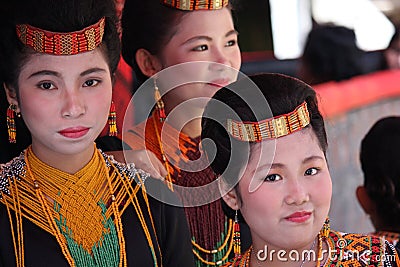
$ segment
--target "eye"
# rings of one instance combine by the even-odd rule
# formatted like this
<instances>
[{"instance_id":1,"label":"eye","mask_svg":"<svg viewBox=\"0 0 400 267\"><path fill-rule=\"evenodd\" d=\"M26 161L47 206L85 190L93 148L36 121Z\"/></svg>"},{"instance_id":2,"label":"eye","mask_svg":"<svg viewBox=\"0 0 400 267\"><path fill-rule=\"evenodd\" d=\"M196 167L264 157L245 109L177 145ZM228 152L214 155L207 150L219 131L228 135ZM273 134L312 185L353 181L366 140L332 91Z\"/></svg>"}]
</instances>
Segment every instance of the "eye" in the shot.
<instances>
[{"instance_id":1,"label":"eye","mask_svg":"<svg viewBox=\"0 0 400 267\"><path fill-rule=\"evenodd\" d=\"M50 82L42 82L38 84L38 87L42 89L49 90L57 88Z\"/></svg>"},{"instance_id":2,"label":"eye","mask_svg":"<svg viewBox=\"0 0 400 267\"><path fill-rule=\"evenodd\" d=\"M192 49L194 51L204 51L208 50L208 46L206 45L202 45L198 46Z\"/></svg>"},{"instance_id":3,"label":"eye","mask_svg":"<svg viewBox=\"0 0 400 267\"><path fill-rule=\"evenodd\" d=\"M282 178L280 175L276 174L272 174L267 176L264 179L264 181L269 182L275 182L283 179Z\"/></svg>"},{"instance_id":4,"label":"eye","mask_svg":"<svg viewBox=\"0 0 400 267\"><path fill-rule=\"evenodd\" d=\"M99 80L92 79L85 81L85 83L83 85L83 87L91 87L95 86L100 82Z\"/></svg>"},{"instance_id":5,"label":"eye","mask_svg":"<svg viewBox=\"0 0 400 267\"><path fill-rule=\"evenodd\" d=\"M318 173L318 169L316 168L310 168L306 170L305 173L306 176L316 175Z\"/></svg>"},{"instance_id":6,"label":"eye","mask_svg":"<svg viewBox=\"0 0 400 267\"><path fill-rule=\"evenodd\" d=\"M226 47L234 46L238 43L237 42L236 40L231 40L226 43Z\"/></svg>"}]
</instances>

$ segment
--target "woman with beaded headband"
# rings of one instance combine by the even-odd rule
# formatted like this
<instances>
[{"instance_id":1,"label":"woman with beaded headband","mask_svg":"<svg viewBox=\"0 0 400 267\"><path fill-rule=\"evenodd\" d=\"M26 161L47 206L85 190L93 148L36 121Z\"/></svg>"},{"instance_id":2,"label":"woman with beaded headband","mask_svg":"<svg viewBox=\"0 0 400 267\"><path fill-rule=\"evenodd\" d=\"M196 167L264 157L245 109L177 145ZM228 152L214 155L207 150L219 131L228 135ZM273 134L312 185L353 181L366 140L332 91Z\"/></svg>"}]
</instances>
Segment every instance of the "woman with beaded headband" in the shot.
<instances>
[{"instance_id":1,"label":"woman with beaded headband","mask_svg":"<svg viewBox=\"0 0 400 267\"><path fill-rule=\"evenodd\" d=\"M211 167L221 178L221 188L228 213L239 213L241 218L249 225L252 238L252 247L224 266L293 266L297 267L330 266L396 266L400 263L399 258L393 246L383 239L366 235L342 233L330 229L328 215L332 191L332 186L326 158L327 140L323 119L319 110L315 91L308 85L297 79L279 74L259 74L233 83L229 88L221 88L206 105L202 121L202 146L208 156L212 155Z\"/></svg>"},{"instance_id":2,"label":"woman with beaded headband","mask_svg":"<svg viewBox=\"0 0 400 267\"><path fill-rule=\"evenodd\" d=\"M1 74L11 112L20 113L32 136L32 144L18 157L6 164L0 164L0 266L141 266L195 266L190 247L189 229L182 209L165 204L147 195L146 186L157 182L132 164L126 165L116 161L96 148L94 141L106 124L109 117L111 102L113 76L120 57L120 40L117 34L114 4L113 0L69 0L61 1L47 0L27 1L22 0L9 3L10 7L2 11L0 50ZM167 197L176 197L159 181L158 188Z\"/></svg>"},{"instance_id":3,"label":"woman with beaded headband","mask_svg":"<svg viewBox=\"0 0 400 267\"><path fill-rule=\"evenodd\" d=\"M185 206L185 210L192 236L193 251L197 266L219 266L233 256L233 236L234 222L225 216L222 209L218 187L212 187L216 177L199 149L201 116L206 102L221 86L229 84L236 79L241 62L241 58L231 12L231 5L228 0L186 1L152 0L143 1L135 0L126 0L122 17L122 54L126 62L132 66L140 82L144 82L135 94L142 105L145 101L140 96L140 92L152 90L155 94L155 102L149 105L149 118L143 122L135 125L124 120L123 141L132 149L149 149L149 158L156 156L156 169L160 165L167 170L165 179L170 188L179 196ZM128 162L130 153L125 153Z\"/></svg>"}]
</instances>

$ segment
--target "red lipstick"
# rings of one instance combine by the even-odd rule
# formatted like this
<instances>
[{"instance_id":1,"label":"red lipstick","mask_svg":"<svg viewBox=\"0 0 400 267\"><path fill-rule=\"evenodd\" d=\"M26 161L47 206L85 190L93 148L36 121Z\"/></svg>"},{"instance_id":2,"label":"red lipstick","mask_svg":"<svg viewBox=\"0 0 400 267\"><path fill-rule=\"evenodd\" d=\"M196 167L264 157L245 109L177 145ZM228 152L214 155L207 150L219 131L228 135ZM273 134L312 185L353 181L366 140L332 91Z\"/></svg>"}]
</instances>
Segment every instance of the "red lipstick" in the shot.
<instances>
[{"instance_id":1,"label":"red lipstick","mask_svg":"<svg viewBox=\"0 0 400 267\"><path fill-rule=\"evenodd\" d=\"M310 218L312 213L310 212L302 211L300 212L296 212L284 218L286 219L286 220L297 223L302 223L306 221Z\"/></svg>"},{"instance_id":2,"label":"red lipstick","mask_svg":"<svg viewBox=\"0 0 400 267\"><path fill-rule=\"evenodd\" d=\"M81 137L85 135L89 130L89 128L85 127L71 127L62 130L58 132L65 137L70 138L76 139Z\"/></svg>"}]
</instances>

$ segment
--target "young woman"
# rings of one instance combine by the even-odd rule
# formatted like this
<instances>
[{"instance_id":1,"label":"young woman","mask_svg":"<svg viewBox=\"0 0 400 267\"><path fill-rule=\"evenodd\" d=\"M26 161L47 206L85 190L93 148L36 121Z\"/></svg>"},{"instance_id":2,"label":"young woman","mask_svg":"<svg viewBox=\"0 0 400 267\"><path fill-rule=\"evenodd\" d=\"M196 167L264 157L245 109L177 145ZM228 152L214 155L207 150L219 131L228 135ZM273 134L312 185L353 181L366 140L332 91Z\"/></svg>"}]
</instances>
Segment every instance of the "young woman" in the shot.
<instances>
[{"instance_id":1,"label":"young woman","mask_svg":"<svg viewBox=\"0 0 400 267\"><path fill-rule=\"evenodd\" d=\"M2 16L0 61L2 79L9 103L8 116L9 139L15 142L15 128L14 117L20 114L32 135L32 145L9 163L0 165L0 266L190 266L194 266L193 256L190 250L190 237L183 210L163 204L147 195L145 190L146 184L158 182L153 179L146 180L147 174L133 166L119 163L96 148L94 141L109 120L112 131L116 114L111 110L112 79L120 57L120 40L117 33L114 4L113 0L71 0L61 1L40 0L36 1L14 1ZM160 183L157 188L169 197L170 191Z\"/></svg>"},{"instance_id":2,"label":"young woman","mask_svg":"<svg viewBox=\"0 0 400 267\"><path fill-rule=\"evenodd\" d=\"M240 52L237 41L237 34L232 20L231 7L227 0L191 1L164 1L152 0L144 1L126 0L122 17L122 53L125 61L133 67L139 80L143 81L151 77L139 90L153 90L162 97L157 99L156 108L147 120L130 128L127 121L124 122L123 141L133 149L147 149L154 153L168 171L166 179L170 186L179 195L186 207L185 210L192 236L193 251L198 266L214 266L226 262L232 251L232 236L233 222L224 215L219 198L219 189L206 187L217 178L208 166L208 161L203 157L199 147L201 115L207 100L222 86L233 82L237 77L241 62ZM137 92L134 97L138 97L139 102L144 105L144 101ZM184 189L197 187L192 191Z\"/></svg>"},{"instance_id":3,"label":"young woman","mask_svg":"<svg viewBox=\"0 0 400 267\"><path fill-rule=\"evenodd\" d=\"M208 155L215 155L211 167L222 178L221 187L224 191L223 199L230 208L230 213L238 213L249 226L252 238L252 247L225 266L299 266L303 267L322 266L397 266L400 262L394 247L378 237L344 233L330 230L328 215L331 200L332 188L331 179L326 159L327 140L323 119L319 111L315 91L308 85L297 79L278 74L260 74L236 82L229 87L220 89L207 104L202 123L202 132L203 148Z\"/></svg>"}]
</instances>

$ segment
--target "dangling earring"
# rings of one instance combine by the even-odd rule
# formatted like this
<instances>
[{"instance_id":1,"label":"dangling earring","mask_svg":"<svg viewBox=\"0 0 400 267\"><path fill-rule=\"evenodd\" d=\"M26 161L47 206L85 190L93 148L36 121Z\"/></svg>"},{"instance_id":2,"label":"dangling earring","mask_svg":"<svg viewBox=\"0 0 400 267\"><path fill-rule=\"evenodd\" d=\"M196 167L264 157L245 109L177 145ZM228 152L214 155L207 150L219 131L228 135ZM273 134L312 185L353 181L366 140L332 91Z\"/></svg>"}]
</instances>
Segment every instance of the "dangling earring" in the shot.
<instances>
[{"instance_id":1,"label":"dangling earring","mask_svg":"<svg viewBox=\"0 0 400 267\"><path fill-rule=\"evenodd\" d=\"M108 119L109 129L109 136L117 136L117 132L116 119L116 109L113 101L112 100L110 107L109 115Z\"/></svg>"},{"instance_id":2,"label":"dangling earring","mask_svg":"<svg viewBox=\"0 0 400 267\"><path fill-rule=\"evenodd\" d=\"M238 210L235 211L234 226L234 231L233 238L234 250L235 258L241 256L241 248L240 231L240 226L238 220Z\"/></svg>"},{"instance_id":3,"label":"dangling earring","mask_svg":"<svg viewBox=\"0 0 400 267\"><path fill-rule=\"evenodd\" d=\"M14 117L14 113L18 116L16 117L20 117L20 114L16 112L17 108L18 107L14 104L10 104L7 110L7 126L9 139L9 143L16 143L16 125Z\"/></svg>"},{"instance_id":4,"label":"dangling earring","mask_svg":"<svg viewBox=\"0 0 400 267\"><path fill-rule=\"evenodd\" d=\"M163 122L166 118L166 116L164 108L164 104L161 98L161 97L156 81L155 77L154 79L154 90L155 88L154 94L154 98L156 102L156 107L160 121L161 122Z\"/></svg>"},{"instance_id":5,"label":"dangling earring","mask_svg":"<svg viewBox=\"0 0 400 267\"><path fill-rule=\"evenodd\" d=\"M327 217L320 232L320 234L323 239L327 239L329 235L330 231L330 222L329 217Z\"/></svg>"}]
</instances>

